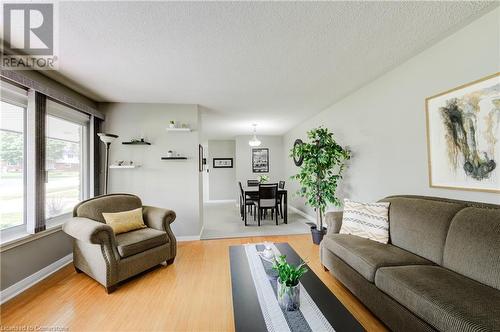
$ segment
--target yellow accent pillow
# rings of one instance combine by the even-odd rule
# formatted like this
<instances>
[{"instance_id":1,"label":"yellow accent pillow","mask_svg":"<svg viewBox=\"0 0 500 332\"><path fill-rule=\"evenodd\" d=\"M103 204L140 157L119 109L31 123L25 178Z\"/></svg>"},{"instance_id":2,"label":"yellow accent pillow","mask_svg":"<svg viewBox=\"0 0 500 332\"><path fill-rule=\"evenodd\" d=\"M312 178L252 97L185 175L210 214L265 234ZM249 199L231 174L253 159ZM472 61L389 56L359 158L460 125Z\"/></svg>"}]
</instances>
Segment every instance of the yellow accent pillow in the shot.
<instances>
[{"instance_id":1,"label":"yellow accent pillow","mask_svg":"<svg viewBox=\"0 0 500 332\"><path fill-rule=\"evenodd\" d=\"M133 210L121 212L113 213L102 213L107 225L110 225L113 230L115 234L123 233L147 227L144 223L143 219L142 208L138 208Z\"/></svg>"}]
</instances>

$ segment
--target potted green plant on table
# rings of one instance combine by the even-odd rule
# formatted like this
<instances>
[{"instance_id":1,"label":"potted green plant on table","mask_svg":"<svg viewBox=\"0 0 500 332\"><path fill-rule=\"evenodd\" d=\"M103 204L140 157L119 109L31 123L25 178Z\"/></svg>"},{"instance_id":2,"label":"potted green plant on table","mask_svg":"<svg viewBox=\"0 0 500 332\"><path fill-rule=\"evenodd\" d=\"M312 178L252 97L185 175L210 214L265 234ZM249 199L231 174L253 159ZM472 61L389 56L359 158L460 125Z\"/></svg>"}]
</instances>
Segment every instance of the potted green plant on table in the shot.
<instances>
[{"instance_id":1,"label":"potted green plant on table","mask_svg":"<svg viewBox=\"0 0 500 332\"><path fill-rule=\"evenodd\" d=\"M259 178L259 182L261 183L265 183L269 181L269 176L265 175L260 175Z\"/></svg>"},{"instance_id":2,"label":"potted green plant on table","mask_svg":"<svg viewBox=\"0 0 500 332\"><path fill-rule=\"evenodd\" d=\"M299 181L300 187L297 193L300 196L306 198L306 204L314 208L316 212L317 220L316 225L311 226L312 238L314 243L318 245L321 241L325 232L323 225L323 215L329 203L339 207L341 203L336 196L336 189L342 176L346 161L350 159L350 151L337 143L334 138L333 133L321 126L311 130L307 133L308 141L297 145L291 150L291 157L298 159L303 159L302 163L299 167L299 172L291 178Z\"/></svg>"},{"instance_id":3,"label":"potted green plant on table","mask_svg":"<svg viewBox=\"0 0 500 332\"><path fill-rule=\"evenodd\" d=\"M308 270L305 265L305 262L297 266L292 265L287 262L284 254L275 259L273 267L278 273L277 286L277 296L279 305L283 310L290 311L298 310L300 307L300 289L299 280Z\"/></svg>"}]
</instances>

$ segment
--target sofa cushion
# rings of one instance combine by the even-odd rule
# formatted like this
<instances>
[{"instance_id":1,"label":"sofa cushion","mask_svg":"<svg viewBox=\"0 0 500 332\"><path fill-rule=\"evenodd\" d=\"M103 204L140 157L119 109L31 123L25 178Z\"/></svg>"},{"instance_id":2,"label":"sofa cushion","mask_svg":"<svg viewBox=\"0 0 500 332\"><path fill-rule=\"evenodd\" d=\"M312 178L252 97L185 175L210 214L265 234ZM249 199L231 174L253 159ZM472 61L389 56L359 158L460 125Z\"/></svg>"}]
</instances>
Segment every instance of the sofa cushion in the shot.
<instances>
[{"instance_id":1,"label":"sofa cushion","mask_svg":"<svg viewBox=\"0 0 500 332\"><path fill-rule=\"evenodd\" d=\"M444 252L443 266L456 272L475 280L500 290L500 209L471 207L460 211L453 219L449 230Z\"/></svg>"},{"instance_id":2,"label":"sofa cushion","mask_svg":"<svg viewBox=\"0 0 500 332\"><path fill-rule=\"evenodd\" d=\"M388 213L390 203L386 202L372 203L364 203L352 201L348 199L344 199L344 208L341 228L339 232L341 234L350 234L373 240L382 243L387 244L389 241L389 230Z\"/></svg>"},{"instance_id":3,"label":"sofa cushion","mask_svg":"<svg viewBox=\"0 0 500 332\"><path fill-rule=\"evenodd\" d=\"M400 265L423 264L433 264L432 262L390 244L384 244L374 241L352 235L342 234L332 234L324 237L321 245L328 249L337 256L354 269L370 282L374 282L375 272L379 267Z\"/></svg>"},{"instance_id":4,"label":"sofa cushion","mask_svg":"<svg viewBox=\"0 0 500 332\"><path fill-rule=\"evenodd\" d=\"M389 214L389 228L391 243L394 245L428 259L438 264L442 264L443 251L448 229L452 219L457 212L467 206L464 203L413 197L391 197L381 200L391 203Z\"/></svg>"},{"instance_id":5,"label":"sofa cushion","mask_svg":"<svg viewBox=\"0 0 500 332\"><path fill-rule=\"evenodd\" d=\"M375 285L381 290L411 311L416 315L437 329L443 331L500 331L500 291L472 280L439 266L417 266L382 267L376 272Z\"/></svg>"},{"instance_id":6,"label":"sofa cushion","mask_svg":"<svg viewBox=\"0 0 500 332\"><path fill-rule=\"evenodd\" d=\"M116 235L117 248L119 253L121 257L125 258L147 250L168 243L168 238L166 232L157 230L149 228L142 229L120 234Z\"/></svg>"}]
</instances>

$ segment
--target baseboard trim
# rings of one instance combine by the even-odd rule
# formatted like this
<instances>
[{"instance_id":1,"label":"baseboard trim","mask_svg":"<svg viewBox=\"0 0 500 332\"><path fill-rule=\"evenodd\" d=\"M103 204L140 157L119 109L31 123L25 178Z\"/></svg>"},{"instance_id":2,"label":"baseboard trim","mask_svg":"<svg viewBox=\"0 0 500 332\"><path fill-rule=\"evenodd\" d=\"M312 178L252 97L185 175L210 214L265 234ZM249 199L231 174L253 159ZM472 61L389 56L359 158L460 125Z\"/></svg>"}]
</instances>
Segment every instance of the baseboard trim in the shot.
<instances>
[{"instance_id":1,"label":"baseboard trim","mask_svg":"<svg viewBox=\"0 0 500 332\"><path fill-rule=\"evenodd\" d=\"M213 203L229 203L236 202L236 199L229 199L227 200L210 200L203 202L206 203L210 204Z\"/></svg>"},{"instance_id":2,"label":"baseboard trim","mask_svg":"<svg viewBox=\"0 0 500 332\"><path fill-rule=\"evenodd\" d=\"M292 206L289 206L287 207L296 213L313 222L316 223L316 218L307 214L304 212Z\"/></svg>"},{"instance_id":3,"label":"baseboard trim","mask_svg":"<svg viewBox=\"0 0 500 332\"><path fill-rule=\"evenodd\" d=\"M178 242L191 241L201 240L202 235L204 227L204 225L203 225L200 231L199 235L185 236L175 236L175 237Z\"/></svg>"},{"instance_id":4,"label":"baseboard trim","mask_svg":"<svg viewBox=\"0 0 500 332\"><path fill-rule=\"evenodd\" d=\"M70 255L65 256L31 275L9 287L0 292L0 304L4 303L28 289L51 275L72 262L73 260L73 254L68 254Z\"/></svg>"}]
</instances>

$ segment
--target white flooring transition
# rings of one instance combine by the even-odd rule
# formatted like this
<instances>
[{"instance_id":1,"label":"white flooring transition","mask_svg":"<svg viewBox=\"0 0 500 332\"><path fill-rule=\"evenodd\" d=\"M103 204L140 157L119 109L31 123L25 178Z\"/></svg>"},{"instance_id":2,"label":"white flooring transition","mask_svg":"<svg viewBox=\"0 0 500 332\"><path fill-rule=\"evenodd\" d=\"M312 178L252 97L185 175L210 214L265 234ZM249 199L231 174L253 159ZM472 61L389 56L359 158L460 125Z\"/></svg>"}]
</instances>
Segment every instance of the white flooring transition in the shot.
<instances>
[{"instance_id":1,"label":"white flooring transition","mask_svg":"<svg viewBox=\"0 0 500 332\"><path fill-rule=\"evenodd\" d=\"M204 227L201 235L201 239L209 239L256 236L284 235L309 233L309 226L305 224L309 220L289 208L288 211L288 224L284 224L283 219L279 218L279 225L275 225L275 219L271 220L270 216L262 220L260 228L249 213L247 219L248 226L245 226L243 221L240 216L238 205L234 202L206 202L204 205Z\"/></svg>"}]
</instances>

